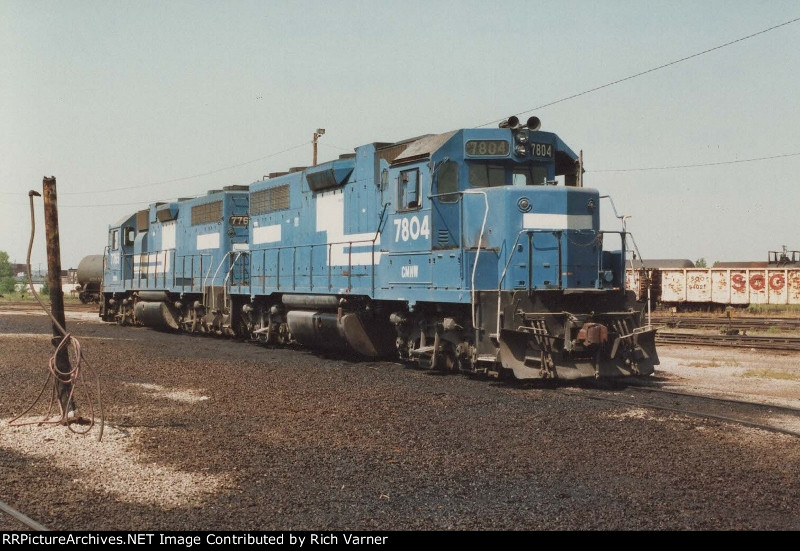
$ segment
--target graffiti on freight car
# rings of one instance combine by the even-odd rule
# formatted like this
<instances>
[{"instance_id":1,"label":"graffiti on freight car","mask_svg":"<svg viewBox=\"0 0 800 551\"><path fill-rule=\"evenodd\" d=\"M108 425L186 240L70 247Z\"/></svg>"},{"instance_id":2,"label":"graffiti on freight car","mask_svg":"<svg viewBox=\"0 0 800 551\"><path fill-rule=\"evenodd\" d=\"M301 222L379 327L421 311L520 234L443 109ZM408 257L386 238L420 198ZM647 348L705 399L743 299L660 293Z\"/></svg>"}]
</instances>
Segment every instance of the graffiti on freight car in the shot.
<instances>
[{"instance_id":1,"label":"graffiti on freight car","mask_svg":"<svg viewBox=\"0 0 800 551\"><path fill-rule=\"evenodd\" d=\"M731 278L731 287L735 290L739 292L744 292L746 288L746 280L744 274L734 274Z\"/></svg>"},{"instance_id":2,"label":"graffiti on freight car","mask_svg":"<svg viewBox=\"0 0 800 551\"><path fill-rule=\"evenodd\" d=\"M754 291L760 291L764 289L766 285L764 275L760 274L756 274L750 277L750 286Z\"/></svg>"},{"instance_id":3,"label":"graffiti on freight car","mask_svg":"<svg viewBox=\"0 0 800 551\"><path fill-rule=\"evenodd\" d=\"M777 273L770 276L769 281L769 285L771 289L775 291L779 291L784 288L785 284L785 279L783 274Z\"/></svg>"},{"instance_id":4,"label":"graffiti on freight car","mask_svg":"<svg viewBox=\"0 0 800 551\"><path fill-rule=\"evenodd\" d=\"M731 276L731 287L736 291L741 292L745 292L748 283L744 274L735 274ZM756 291L762 291L766 286L766 280L764 274L755 274L750 277L749 282L750 288ZM781 291L785 286L786 282L783 274L774 274L769 277L769 287L774 291Z\"/></svg>"},{"instance_id":5,"label":"graffiti on freight car","mask_svg":"<svg viewBox=\"0 0 800 551\"><path fill-rule=\"evenodd\" d=\"M714 268L710 269L666 269L652 270L649 274L658 302L666 304L675 303L707 303L745 305L750 303L767 304L800 304L800 269L745 269ZM638 279L643 272L628 270L628 281L641 301L647 286L647 278L642 280Z\"/></svg>"},{"instance_id":6,"label":"graffiti on freight car","mask_svg":"<svg viewBox=\"0 0 800 551\"><path fill-rule=\"evenodd\" d=\"M800 270L796 271L788 271L788 281L789 303L796 303L800 302Z\"/></svg>"},{"instance_id":7,"label":"graffiti on freight car","mask_svg":"<svg viewBox=\"0 0 800 551\"><path fill-rule=\"evenodd\" d=\"M707 288L707 278L705 274L701 275L690 275L688 283L688 289L691 291L705 291Z\"/></svg>"}]
</instances>

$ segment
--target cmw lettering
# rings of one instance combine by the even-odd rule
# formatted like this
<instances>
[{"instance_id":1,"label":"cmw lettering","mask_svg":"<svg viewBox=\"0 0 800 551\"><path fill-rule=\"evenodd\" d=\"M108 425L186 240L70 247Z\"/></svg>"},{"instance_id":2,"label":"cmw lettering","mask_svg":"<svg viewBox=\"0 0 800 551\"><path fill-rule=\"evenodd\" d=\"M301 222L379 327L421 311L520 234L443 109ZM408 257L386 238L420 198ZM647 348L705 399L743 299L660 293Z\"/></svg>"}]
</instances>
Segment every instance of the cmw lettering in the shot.
<instances>
[{"instance_id":1,"label":"cmw lettering","mask_svg":"<svg viewBox=\"0 0 800 551\"><path fill-rule=\"evenodd\" d=\"M407 265L401 267L401 278L418 278L419 267L418 265Z\"/></svg>"}]
</instances>

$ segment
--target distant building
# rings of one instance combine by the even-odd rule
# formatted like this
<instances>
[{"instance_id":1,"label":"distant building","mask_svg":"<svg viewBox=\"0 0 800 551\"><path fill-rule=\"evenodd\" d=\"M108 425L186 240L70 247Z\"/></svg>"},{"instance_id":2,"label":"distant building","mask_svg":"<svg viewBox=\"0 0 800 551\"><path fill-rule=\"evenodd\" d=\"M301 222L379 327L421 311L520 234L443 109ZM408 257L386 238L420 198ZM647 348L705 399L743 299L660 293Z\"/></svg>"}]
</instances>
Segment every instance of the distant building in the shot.
<instances>
[{"instance_id":1,"label":"distant building","mask_svg":"<svg viewBox=\"0 0 800 551\"><path fill-rule=\"evenodd\" d=\"M78 282L77 277L77 268L70 268L61 271L61 282L62 288L65 293L72 291L76 287ZM11 266L18 282L17 286L19 291L20 288L27 288L27 266L24 264L15 263ZM39 292L43 283L47 278L47 271L38 269L31 266L31 276L35 289Z\"/></svg>"},{"instance_id":2,"label":"distant building","mask_svg":"<svg viewBox=\"0 0 800 551\"><path fill-rule=\"evenodd\" d=\"M70 268L66 270L62 270L61 275L61 279L62 285L71 284L77 284L77 269L73 268Z\"/></svg>"}]
</instances>

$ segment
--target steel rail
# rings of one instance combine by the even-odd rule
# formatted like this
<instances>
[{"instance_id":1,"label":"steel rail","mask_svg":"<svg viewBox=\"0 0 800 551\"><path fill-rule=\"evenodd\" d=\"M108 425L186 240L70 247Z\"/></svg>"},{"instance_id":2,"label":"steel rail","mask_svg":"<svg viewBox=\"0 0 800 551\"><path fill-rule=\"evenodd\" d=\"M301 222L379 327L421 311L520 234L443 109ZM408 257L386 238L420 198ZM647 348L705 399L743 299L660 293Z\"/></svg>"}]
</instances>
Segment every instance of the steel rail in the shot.
<instances>
[{"instance_id":1,"label":"steel rail","mask_svg":"<svg viewBox=\"0 0 800 551\"><path fill-rule=\"evenodd\" d=\"M562 394L569 396L613 403L620 405L667 411L698 418L709 419L726 422L800 438L800 432L784 429L783 428L725 416L668 406L623 400L609 397L562 391L558 391Z\"/></svg>"},{"instance_id":2,"label":"steel rail","mask_svg":"<svg viewBox=\"0 0 800 551\"><path fill-rule=\"evenodd\" d=\"M773 328L777 329L792 330L800 329L800 318L731 318L702 316L665 316L653 316L653 322L671 327L682 328L715 328L750 329Z\"/></svg>"},{"instance_id":3,"label":"steel rail","mask_svg":"<svg viewBox=\"0 0 800 551\"><path fill-rule=\"evenodd\" d=\"M779 411L800 416L800 408L797 408L764 402L756 402L745 400L740 400L733 398L726 398L715 396L708 396L699 394L682 392L677 391L651 387L646 384L634 383L632 381L626 389L632 389L644 391L706 400L741 405L757 407Z\"/></svg>"},{"instance_id":4,"label":"steel rail","mask_svg":"<svg viewBox=\"0 0 800 551\"><path fill-rule=\"evenodd\" d=\"M706 346L737 347L796 351L800 350L800 338L796 337L733 335L719 335L699 334L677 333L662 330L656 333L656 343L663 344L690 344Z\"/></svg>"}]
</instances>

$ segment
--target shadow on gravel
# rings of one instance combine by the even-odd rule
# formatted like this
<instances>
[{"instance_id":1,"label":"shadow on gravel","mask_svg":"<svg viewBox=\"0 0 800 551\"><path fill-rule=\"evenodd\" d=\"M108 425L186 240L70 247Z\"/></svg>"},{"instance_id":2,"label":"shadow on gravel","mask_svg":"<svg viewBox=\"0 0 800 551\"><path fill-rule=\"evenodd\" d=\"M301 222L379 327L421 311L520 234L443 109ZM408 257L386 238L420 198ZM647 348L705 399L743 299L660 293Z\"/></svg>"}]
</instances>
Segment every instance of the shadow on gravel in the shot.
<instances>
[{"instance_id":1,"label":"shadow on gravel","mask_svg":"<svg viewBox=\"0 0 800 551\"><path fill-rule=\"evenodd\" d=\"M646 378L623 377L611 379L581 379L577 380L547 379L519 380L513 379L497 380L487 379L490 385L525 390L545 390L574 389L578 388L595 390L620 391L629 388L644 387L657 388L668 382L669 378L651 375Z\"/></svg>"}]
</instances>

